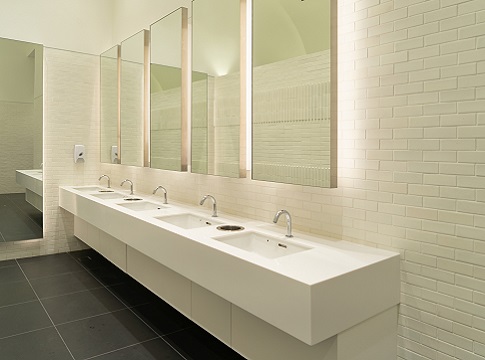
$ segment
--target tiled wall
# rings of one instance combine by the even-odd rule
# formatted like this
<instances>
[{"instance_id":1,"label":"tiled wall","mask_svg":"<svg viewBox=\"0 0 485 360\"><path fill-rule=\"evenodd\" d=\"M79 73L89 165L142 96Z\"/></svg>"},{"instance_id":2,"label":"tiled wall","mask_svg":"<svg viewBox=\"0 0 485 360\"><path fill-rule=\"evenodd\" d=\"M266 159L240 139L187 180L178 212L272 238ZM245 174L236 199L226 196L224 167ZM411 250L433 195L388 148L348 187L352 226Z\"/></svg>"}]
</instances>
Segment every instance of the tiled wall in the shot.
<instances>
[{"instance_id":1,"label":"tiled wall","mask_svg":"<svg viewBox=\"0 0 485 360\"><path fill-rule=\"evenodd\" d=\"M341 213L342 234L373 244L397 250L402 254L402 300L399 319L399 357L405 359L457 359L476 360L485 358L485 176L485 16L485 0L361 0L342 0L339 7L340 82L340 188L343 196L330 202L342 204L336 210Z\"/></svg>"},{"instance_id":2,"label":"tiled wall","mask_svg":"<svg viewBox=\"0 0 485 360\"><path fill-rule=\"evenodd\" d=\"M60 252L76 249L83 245L73 237L73 222L72 215L67 213L58 206L58 187L64 185L81 185L87 183L93 183L95 178L99 177L99 161L100 157L99 140L99 57L90 55L54 49L45 48L44 125L44 239L41 243L40 253ZM75 144L84 144L86 149L84 162L74 163L73 150Z\"/></svg>"},{"instance_id":3,"label":"tiled wall","mask_svg":"<svg viewBox=\"0 0 485 360\"><path fill-rule=\"evenodd\" d=\"M0 194L25 192L24 188L16 183L16 170L28 169L32 169L33 163L33 156L34 150L33 145L34 133L33 129L34 121L34 103L8 102L3 100L0 104L0 122L1 126L0 135Z\"/></svg>"}]
</instances>

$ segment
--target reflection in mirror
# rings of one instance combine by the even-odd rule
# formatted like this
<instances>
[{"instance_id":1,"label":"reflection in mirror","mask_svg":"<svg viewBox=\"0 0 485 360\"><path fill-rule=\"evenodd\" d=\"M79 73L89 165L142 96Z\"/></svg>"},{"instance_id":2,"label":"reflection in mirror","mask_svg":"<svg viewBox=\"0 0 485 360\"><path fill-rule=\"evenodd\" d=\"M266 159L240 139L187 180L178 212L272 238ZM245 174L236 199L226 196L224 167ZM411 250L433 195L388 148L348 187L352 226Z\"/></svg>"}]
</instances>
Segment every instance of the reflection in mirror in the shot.
<instances>
[{"instance_id":1,"label":"reflection in mirror","mask_svg":"<svg viewBox=\"0 0 485 360\"><path fill-rule=\"evenodd\" d=\"M253 142L252 173L253 179L324 187L334 187L336 182L336 136L335 132L336 116L336 36L333 30L335 16L330 11L336 11L332 0L306 1L282 0L253 0L253 112L252 137Z\"/></svg>"},{"instance_id":2,"label":"reflection in mirror","mask_svg":"<svg viewBox=\"0 0 485 360\"><path fill-rule=\"evenodd\" d=\"M186 113L184 103L184 95L185 87L183 79L185 78L184 66L186 56L187 8L180 8L150 26L151 39L150 76L150 106L151 112L150 137L150 167L168 170L187 171L187 147L186 143L187 131Z\"/></svg>"},{"instance_id":3,"label":"reflection in mirror","mask_svg":"<svg viewBox=\"0 0 485 360\"><path fill-rule=\"evenodd\" d=\"M240 8L246 3L239 0L206 0L193 2L193 36L192 111L192 172L198 173L236 177L245 177L245 116L241 109L241 83L240 58L240 31L244 32L244 21L240 22Z\"/></svg>"},{"instance_id":4,"label":"reflection in mirror","mask_svg":"<svg viewBox=\"0 0 485 360\"><path fill-rule=\"evenodd\" d=\"M0 38L0 169L0 243L22 240L42 238L42 221L43 195L42 191L43 115L43 49L42 45Z\"/></svg>"},{"instance_id":5,"label":"reflection in mirror","mask_svg":"<svg viewBox=\"0 0 485 360\"><path fill-rule=\"evenodd\" d=\"M147 39L146 30L142 30L121 43L121 63L120 86L120 130L121 142L119 151L120 161L123 165L143 166L145 158L144 140L145 132L145 59L146 55L145 52L147 44L146 39Z\"/></svg>"},{"instance_id":6,"label":"reflection in mirror","mask_svg":"<svg viewBox=\"0 0 485 360\"><path fill-rule=\"evenodd\" d=\"M100 57L100 82L101 86L100 103L100 109L101 137L100 141L101 145L101 163L118 163L119 133L119 78L119 60L120 46L117 45L102 53Z\"/></svg>"}]
</instances>

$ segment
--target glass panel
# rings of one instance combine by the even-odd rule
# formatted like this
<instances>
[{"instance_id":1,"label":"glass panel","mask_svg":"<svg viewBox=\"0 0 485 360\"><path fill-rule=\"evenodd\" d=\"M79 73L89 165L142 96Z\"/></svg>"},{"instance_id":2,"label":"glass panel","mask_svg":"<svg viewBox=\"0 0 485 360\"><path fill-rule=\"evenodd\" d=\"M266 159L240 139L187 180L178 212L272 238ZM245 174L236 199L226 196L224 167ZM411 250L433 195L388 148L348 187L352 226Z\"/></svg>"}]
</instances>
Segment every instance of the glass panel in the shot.
<instances>
[{"instance_id":1,"label":"glass panel","mask_svg":"<svg viewBox=\"0 0 485 360\"><path fill-rule=\"evenodd\" d=\"M16 241L42 238L43 234L42 224L43 198L43 111L43 45L39 44L0 38L0 190L0 219L3 225L8 225L8 230L0 234L0 249L13 248L21 249L24 245L14 245Z\"/></svg>"},{"instance_id":2,"label":"glass panel","mask_svg":"<svg viewBox=\"0 0 485 360\"><path fill-rule=\"evenodd\" d=\"M333 42L331 0L307 1L281 0L253 0L253 7L253 142L252 173L253 179L315 186L330 187L333 179L331 169L335 154L331 152L335 144L331 134L334 130L335 118L331 116L335 110L332 104L337 93L333 90L335 71L332 67L334 53Z\"/></svg>"},{"instance_id":3,"label":"glass panel","mask_svg":"<svg viewBox=\"0 0 485 360\"><path fill-rule=\"evenodd\" d=\"M101 137L100 141L101 145L101 163L118 163L119 117L119 103L118 99L119 93L119 84L118 80L119 66L119 44L101 54L100 61L100 72L101 92L100 96L101 102L101 109L100 113L101 121Z\"/></svg>"},{"instance_id":4,"label":"glass panel","mask_svg":"<svg viewBox=\"0 0 485 360\"><path fill-rule=\"evenodd\" d=\"M145 48L145 31L144 29L121 43L121 97L120 95L121 125L121 163L125 165L143 166L144 160L144 70Z\"/></svg>"},{"instance_id":5,"label":"glass panel","mask_svg":"<svg viewBox=\"0 0 485 360\"><path fill-rule=\"evenodd\" d=\"M192 96L192 172L198 173L236 177L241 175L240 152L241 120L240 97L241 82L240 65L240 0L205 0L193 2L193 51Z\"/></svg>"},{"instance_id":6,"label":"glass panel","mask_svg":"<svg viewBox=\"0 0 485 360\"><path fill-rule=\"evenodd\" d=\"M183 165L184 129L183 122L182 99L183 88L182 84L183 40L183 17L186 13L185 9L180 8L153 24L150 29L151 40L150 91L151 126L150 130L151 138L151 167L160 169L181 171L187 169Z\"/></svg>"}]
</instances>

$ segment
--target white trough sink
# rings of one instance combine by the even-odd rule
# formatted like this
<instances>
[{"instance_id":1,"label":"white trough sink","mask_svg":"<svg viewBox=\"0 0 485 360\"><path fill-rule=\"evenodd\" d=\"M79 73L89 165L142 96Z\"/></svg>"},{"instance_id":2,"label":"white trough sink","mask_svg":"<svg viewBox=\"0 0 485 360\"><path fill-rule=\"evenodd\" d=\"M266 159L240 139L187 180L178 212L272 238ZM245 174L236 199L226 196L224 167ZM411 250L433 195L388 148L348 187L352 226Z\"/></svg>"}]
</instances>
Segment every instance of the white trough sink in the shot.
<instances>
[{"instance_id":1,"label":"white trough sink","mask_svg":"<svg viewBox=\"0 0 485 360\"><path fill-rule=\"evenodd\" d=\"M158 217L155 218L157 219L184 229L190 229L210 226L222 224L223 223L212 218L201 217L193 214L187 213L183 213L185 214L180 214Z\"/></svg>"},{"instance_id":2,"label":"white trough sink","mask_svg":"<svg viewBox=\"0 0 485 360\"><path fill-rule=\"evenodd\" d=\"M293 243L289 240L269 236L255 232L244 232L220 237L213 237L213 239L249 252L257 254L266 258L272 259L297 253L310 249L312 248Z\"/></svg>"},{"instance_id":3,"label":"white trough sink","mask_svg":"<svg viewBox=\"0 0 485 360\"><path fill-rule=\"evenodd\" d=\"M131 210L138 211L157 210L162 209L166 209L167 207L162 205L150 202L144 201L140 201L138 202L131 202L118 204L118 205Z\"/></svg>"},{"instance_id":4,"label":"white trough sink","mask_svg":"<svg viewBox=\"0 0 485 360\"><path fill-rule=\"evenodd\" d=\"M214 218L198 214L198 207L172 205L166 209L167 216L154 215L151 211L123 211L119 204L129 204L126 200L113 201L96 199L89 193L77 191L71 187L65 186L60 188L59 205L76 216L202 287L309 345L313 345L338 334L397 305L400 298L400 254L343 241L296 233L294 238L286 239L282 227L271 225L273 230L268 230L268 222L245 219ZM237 233L224 234L216 227L221 224L239 224L245 229ZM131 202L138 210L152 208L148 199Z\"/></svg>"}]
</instances>

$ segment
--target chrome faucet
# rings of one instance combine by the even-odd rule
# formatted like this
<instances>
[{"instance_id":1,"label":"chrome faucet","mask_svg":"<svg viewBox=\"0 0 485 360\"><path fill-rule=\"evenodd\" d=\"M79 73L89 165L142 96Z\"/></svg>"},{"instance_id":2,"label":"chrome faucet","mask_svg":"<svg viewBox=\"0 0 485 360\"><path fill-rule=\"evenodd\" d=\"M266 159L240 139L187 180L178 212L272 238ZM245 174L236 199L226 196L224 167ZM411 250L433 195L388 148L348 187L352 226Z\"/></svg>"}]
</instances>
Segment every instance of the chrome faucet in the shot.
<instances>
[{"instance_id":1,"label":"chrome faucet","mask_svg":"<svg viewBox=\"0 0 485 360\"><path fill-rule=\"evenodd\" d=\"M120 186L124 186L122 185L126 182L129 182L130 184L130 191L131 189L130 195L133 195L134 194L133 189L133 182L131 180L127 179L126 179L122 181L120 185Z\"/></svg>"},{"instance_id":2,"label":"chrome faucet","mask_svg":"<svg viewBox=\"0 0 485 360\"><path fill-rule=\"evenodd\" d=\"M168 204L167 197L167 190L162 186L160 185L158 186L154 189L153 194L156 194L157 190L161 189L163 191L164 195L164 204Z\"/></svg>"},{"instance_id":3,"label":"chrome faucet","mask_svg":"<svg viewBox=\"0 0 485 360\"><path fill-rule=\"evenodd\" d=\"M212 210L213 212L212 217L217 217L217 203L215 198L211 195L206 195L201 199L200 204L201 205L203 205L206 199L209 198L212 200Z\"/></svg>"},{"instance_id":4,"label":"chrome faucet","mask_svg":"<svg viewBox=\"0 0 485 360\"><path fill-rule=\"evenodd\" d=\"M290 213L286 210L279 210L275 215L273 221L275 223L277 223L279 218L282 214L285 214L286 219L287 223L287 232L286 237L290 237L289 238L293 237L292 232L292 221Z\"/></svg>"},{"instance_id":5,"label":"chrome faucet","mask_svg":"<svg viewBox=\"0 0 485 360\"><path fill-rule=\"evenodd\" d=\"M110 185L110 177L108 175L104 174L105 175L100 176L98 180L99 181L103 178L107 178L108 184L107 188L108 186L108 188L112 187Z\"/></svg>"}]
</instances>

